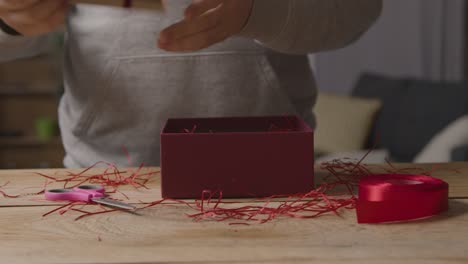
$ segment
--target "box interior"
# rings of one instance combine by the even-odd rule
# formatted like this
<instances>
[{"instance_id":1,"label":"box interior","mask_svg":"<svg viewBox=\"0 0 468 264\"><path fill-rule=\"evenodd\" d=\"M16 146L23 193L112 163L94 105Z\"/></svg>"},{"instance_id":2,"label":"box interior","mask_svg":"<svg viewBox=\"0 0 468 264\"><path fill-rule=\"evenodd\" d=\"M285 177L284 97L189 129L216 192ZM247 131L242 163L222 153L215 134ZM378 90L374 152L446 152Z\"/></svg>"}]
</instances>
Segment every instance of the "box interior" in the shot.
<instances>
[{"instance_id":1,"label":"box interior","mask_svg":"<svg viewBox=\"0 0 468 264\"><path fill-rule=\"evenodd\" d=\"M310 132L313 130L300 119L295 116L274 116L272 117L237 117L215 118L171 119L168 120L163 131L164 134L185 134L189 133L193 134L208 133L253 133L257 132L261 133L270 132Z\"/></svg>"}]
</instances>

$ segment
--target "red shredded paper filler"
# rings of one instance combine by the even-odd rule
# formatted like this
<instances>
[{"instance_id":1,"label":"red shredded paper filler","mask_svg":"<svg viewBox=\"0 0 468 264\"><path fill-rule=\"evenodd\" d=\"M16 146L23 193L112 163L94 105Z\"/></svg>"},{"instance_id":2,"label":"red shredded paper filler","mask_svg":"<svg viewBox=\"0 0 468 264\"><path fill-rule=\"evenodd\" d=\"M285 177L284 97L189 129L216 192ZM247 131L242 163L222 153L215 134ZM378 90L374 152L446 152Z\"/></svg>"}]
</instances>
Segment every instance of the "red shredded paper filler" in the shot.
<instances>
[{"instance_id":1,"label":"red shredded paper filler","mask_svg":"<svg viewBox=\"0 0 468 264\"><path fill-rule=\"evenodd\" d=\"M365 182L371 179L377 180L366 166L361 163L364 158L357 162L349 159L335 160L321 164L321 169L328 172L321 185L307 193L292 195L277 195L254 200L250 204L230 202L223 199L223 195L221 190L216 191L208 190L203 191L200 199L192 203L179 200L164 199L142 204L139 210L155 206L161 206L169 202L183 204L196 212L186 215L196 221L206 220L222 222L228 221L230 225L247 225L251 222L266 223L278 218L283 217L306 219L318 217L330 213L338 215L342 209L355 209L358 205L358 218L361 223L398 221L416 218L414 216L396 219L391 218L396 209L388 213L383 206L379 214L383 219L375 220L377 210L373 212L362 202L365 196L362 188L359 200L355 193L362 178ZM113 163L99 162L77 174L69 172L65 179L41 173L35 173L47 179L43 190L35 194L43 193L47 185L53 182L62 182L65 188L71 188L83 184L100 184L111 190L107 193L119 193L128 198L126 194L117 189L123 185L130 185L136 188L148 188L146 185L150 178L160 171L140 173L143 164L128 176L123 176L124 171L120 171ZM57 212L62 215L70 211L81 213L75 220L95 215L115 212L119 210L105 208L100 205L73 202L61 206L45 213L44 217ZM444 188L440 191L439 196L443 198L437 210L431 212L430 216L447 210L448 185L440 180L425 176L433 172L417 168L396 169L389 161L387 172L393 175L401 173L413 173L442 184ZM100 174L85 175L93 168L103 164L109 166ZM9 195L1 189L9 184L0 185L0 193L6 198L17 198L23 195ZM92 205L95 210L84 210ZM422 202L414 205L419 207L424 200L418 200ZM374 221L369 221L369 217L373 217Z\"/></svg>"}]
</instances>

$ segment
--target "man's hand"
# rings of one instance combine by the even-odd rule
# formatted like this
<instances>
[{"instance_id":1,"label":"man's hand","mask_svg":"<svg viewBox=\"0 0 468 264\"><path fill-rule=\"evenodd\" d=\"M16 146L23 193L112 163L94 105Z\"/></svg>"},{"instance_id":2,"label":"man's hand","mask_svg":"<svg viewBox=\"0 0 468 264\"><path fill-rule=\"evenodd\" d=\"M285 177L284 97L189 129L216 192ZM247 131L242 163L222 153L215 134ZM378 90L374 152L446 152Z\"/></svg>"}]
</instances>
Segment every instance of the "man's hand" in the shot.
<instances>
[{"instance_id":1,"label":"man's hand","mask_svg":"<svg viewBox=\"0 0 468 264\"><path fill-rule=\"evenodd\" d=\"M192 4L185 10L185 18L181 21L163 30L160 34L158 42L158 46L162 49L169 51L192 51L199 50L220 42L240 32L246 24L252 10L253 0L193 0Z\"/></svg>"},{"instance_id":2,"label":"man's hand","mask_svg":"<svg viewBox=\"0 0 468 264\"><path fill-rule=\"evenodd\" d=\"M68 4L66 0L0 0L0 18L7 24L21 34L29 36L38 35L51 32L63 24L68 10Z\"/></svg>"}]
</instances>

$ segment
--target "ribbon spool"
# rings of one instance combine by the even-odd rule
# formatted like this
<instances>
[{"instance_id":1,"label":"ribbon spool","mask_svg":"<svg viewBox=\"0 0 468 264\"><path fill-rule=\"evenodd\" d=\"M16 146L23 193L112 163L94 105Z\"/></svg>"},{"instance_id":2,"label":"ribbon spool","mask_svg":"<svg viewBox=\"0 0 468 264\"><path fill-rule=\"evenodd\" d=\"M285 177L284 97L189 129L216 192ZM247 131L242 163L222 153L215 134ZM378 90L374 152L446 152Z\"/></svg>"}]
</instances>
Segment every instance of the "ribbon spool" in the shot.
<instances>
[{"instance_id":1,"label":"ribbon spool","mask_svg":"<svg viewBox=\"0 0 468 264\"><path fill-rule=\"evenodd\" d=\"M448 209L448 184L442 180L427 176L420 175L398 174L383 174L369 176L362 178L359 184L359 194L356 209L358 223L379 223L405 221L424 218L440 214Z\"/></svg>"}]
</instances>

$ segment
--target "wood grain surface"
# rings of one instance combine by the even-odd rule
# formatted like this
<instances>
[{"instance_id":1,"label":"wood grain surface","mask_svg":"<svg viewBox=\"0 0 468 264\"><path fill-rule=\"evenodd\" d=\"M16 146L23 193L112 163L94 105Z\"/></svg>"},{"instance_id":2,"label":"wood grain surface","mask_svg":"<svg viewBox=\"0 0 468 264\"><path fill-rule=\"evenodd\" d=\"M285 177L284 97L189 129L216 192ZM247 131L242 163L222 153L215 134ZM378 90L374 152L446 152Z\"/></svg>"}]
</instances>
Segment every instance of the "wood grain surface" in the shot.
<instances>
[{"instance_id":1,"label":"wood grain surface","mask_svg":"<svg viewBox=\"0 0 468 264\"><path fill-rule=\"evenodd\" d=\"M468 263L468 164L462 163L449 164L429 165L397 164L397 168L438 168L433 174L449 182L451 191L450 210L442 215L428 219L404 223L371 225L357 225L354 211L344 211L341 216L329 215L310 220L281 218L266 224L252 224L248 226L230 225L224 222L196 222L185 215L193 210L184 205L165 205L145 209L136 214L117 212L89 217L76 221L74 213L57 214L41 217L57 205L46 201L35 201L28 198L9 199L0 198L0 263L233 263L461 263ZM0 171L0 184L11 181L2 191L14 192L33 191L41 188L44 180L33 173L39 171L46 174L66 175L67 170L30 170L26 171ZM133 190L129 188L124 192L135 202L142 200L153 201L160 198L159 174L155 173L149 190ZM377 172L384 170L384 166L375 165L373 169ZM144 168L149 172L157 172L159 168ZM135 169L124 169L130 172ZM318 170L319 176L324 174ZM90 174L100 172L96 170Z\"/></svg>"},{"instance_id":2,"label":"wood grain surface","mask_svg":"<svg viewBox=\"0 0 468 264\"><path fill-rule=\"evenodd\" d=\"M4 199L0 198L0 206L16 206L39 205L50 205L51 203L42 199L44 195L29 195L44 189L45 179L36 173L41 173L49 176L60 177L65 177L69 172L76 173L80 173L84 169L66 170L68 169L44 170L37 170L0 170L0 186L8 182L6 186L1 189L11 195L26 194L21 197L14 199ZM413 169L422 169L433 170L432 175L448 182L450 186L449 195L452 198L468 198L468 164L464 163L452 163L450 164L394 164L393 166L403 172L407 172L411 173ZM128 186L121 187L121 190L131 199L127 202L134 203L141 201L148 202L157 200L162 198L160 190L160 169L148 167L143 169L138 173L142 174L151 173L154 175L147 185L151 189L147 190L143 188L136 190L135 188ZM383 173L389 166L382 165L368 165L376 173ZM320 185L321 179L327 173L317 168L316 173L316 182ZM105 169L93 169L84 174L89 176L102 173ZM136 171L136 168L127 168L120 170L124 175L129 175ZM57 183L48 186L48 189L63 187L62 184ZM112 195L115 198L120 199L127 198L117 193ZM252 199L245 199L248 201Z\"/></svg>"}]
</instances>

